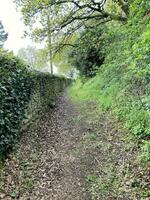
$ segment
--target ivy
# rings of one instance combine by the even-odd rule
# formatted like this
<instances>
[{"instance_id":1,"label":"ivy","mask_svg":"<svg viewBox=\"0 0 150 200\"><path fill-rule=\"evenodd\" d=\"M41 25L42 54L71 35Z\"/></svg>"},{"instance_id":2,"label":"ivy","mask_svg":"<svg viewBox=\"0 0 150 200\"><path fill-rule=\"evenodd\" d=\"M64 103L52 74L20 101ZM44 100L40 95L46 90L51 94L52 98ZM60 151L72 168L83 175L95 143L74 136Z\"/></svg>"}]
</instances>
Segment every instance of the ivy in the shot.
<instances>
[{"instance_id":1,"label":"ivy","mask_svg":"<svg viewBox=\"0 0 150 200\"><path fill-rule=\"evenodd\" d=\"M1 49L0 52L0 111L0 153L3 154L8 153L14 147L20 136L21 123L25 116L29 103L31 100L33 95L38 92L40 95L40 105L38 101L37 103L43 108L50 104L53 100L56 95L56 93L63 89L63 82L65 86L66 79L64 78L53 77L48 74L35 72L30 71L22 61L11 53L9 53Z\"/></svg>"}]
</instances>

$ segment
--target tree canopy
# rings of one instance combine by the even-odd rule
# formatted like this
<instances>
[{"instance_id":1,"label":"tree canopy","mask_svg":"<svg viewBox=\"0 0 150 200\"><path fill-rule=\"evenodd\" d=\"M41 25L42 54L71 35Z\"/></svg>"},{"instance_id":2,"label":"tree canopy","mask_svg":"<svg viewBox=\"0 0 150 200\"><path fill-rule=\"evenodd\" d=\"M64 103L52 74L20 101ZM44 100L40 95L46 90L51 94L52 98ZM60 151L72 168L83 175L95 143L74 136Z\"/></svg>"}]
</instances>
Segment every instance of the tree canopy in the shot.
<instances>
[{"instance_id":1,"label":"tree canopy","mask_svg":"<svg viewBox=\"0 0 150 200\"><path fill-rule=\"evenodd\" d=\"M52 63L56 60L55 57L61 51L66 51L67 47L69 49L78 45L74 43L75 37L77 38L79 33L85 30L93 28L98 27L104 24L112 21L116 21L119 23L126 23L129 12L129 1L123 0L99 0L101 1L93 0L57 0L31 0L33 1L25 0L15 0L22 13L24 22L27 28L25 34L26 35L30 35L31 38L38 42L45 43L45 48L47 48L48 52L51 69L52 72ZM61 57L60 57L60 61L56 63L60 66L65 66L61 64Z\"/></svg>"},{"instance_id":2,"label":"tree canopy","mask_svg":"<svg viewBox=\"0 0 150 200\"><path fill-rule=\"evenodd\" d=\"M47 54L46 50L42 49L36 49L36 48L32 46L28 46L27 48L21 48L18 52L18 56L24 60L30 68L31 69L39 69L44 67L47 66L48 59L47 58Z\"/></svg>"},{"instance_id":3,"label":"tree canopy","mask_svg":"<svg viewBox=\"0 0 150 200\"><path fill-rule=\"evenodd\" d=\"M45 11L52 15L51 22L52 20L51 27L51 31L55 33L55 38L57 34L61 37L68 37L76 31L82 28L89 26L94 19L94 25L99 24L107 22L112 20L116 20L122 22L126 22L129 10L129 5L128 1L122 0L103 0L99 1L93 0L80 0L82 1L74 0L37 0L28 1L24 0L16 0L17 5L21 8L22 13L25 24L33 28L37 21L40 17ZM112 9L108 8L108 4L116 5L118 6L117 10ZM44 25L43 33L46 33L48 27ZM44 24L44 19L43 22Z\"/></svg>"}]
</instances>

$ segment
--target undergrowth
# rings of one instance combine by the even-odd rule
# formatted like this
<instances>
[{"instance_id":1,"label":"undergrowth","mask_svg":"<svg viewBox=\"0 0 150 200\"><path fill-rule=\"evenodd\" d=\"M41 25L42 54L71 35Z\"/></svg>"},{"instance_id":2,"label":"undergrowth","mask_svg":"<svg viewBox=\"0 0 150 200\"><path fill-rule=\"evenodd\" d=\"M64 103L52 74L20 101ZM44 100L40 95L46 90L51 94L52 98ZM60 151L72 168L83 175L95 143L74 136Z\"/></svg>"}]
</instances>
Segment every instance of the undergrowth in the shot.
<instances>
[{"instance_id":1,"label":"undergrowth","mask_svg":"<svg viewBox=\"0 0 150 200\"><path fill-rule=\"evenodd\" d=\"M150 72L149 56L150 50L150 25L149 5L147 1L133 0L130 6L130 12L127 23L123 24L111 22L107 24L107 29L105 34L107 35L106 41L109 41L109 45L105 47L105 59L103 64L99 69L95 77L91 78L79 77L73 85L70 91L73 100L79 102L91 101L95 101L100 114L103 112L111 112L112 116L117 119L124 129L128 131L123 134L128 134L126 138L126 147L136 150L135 170L138 169L139 175L132 171L130 178L133 182L129 188L133 187L141 197L140 199L150 198L150 190L142 191L137 191L140 186L140 181L144 173L146 173L145 177L147 177L146 184L150 181L148 179L149 174L148 171L150 164ZM91 182L95 182L92 185L92 193L97 194L99 189L107 192L107 179L105 183L98 178L92 177L87 177ZM128 142L133 144L129 147ZM115 183L118 179L114 179ZM109 184L113 184L111 180ZM141 6L142 9L137 9ZM133 174L136 174L136 179ZM124 182L128 182L126 179Z\"/></svg>"}]
</instances>

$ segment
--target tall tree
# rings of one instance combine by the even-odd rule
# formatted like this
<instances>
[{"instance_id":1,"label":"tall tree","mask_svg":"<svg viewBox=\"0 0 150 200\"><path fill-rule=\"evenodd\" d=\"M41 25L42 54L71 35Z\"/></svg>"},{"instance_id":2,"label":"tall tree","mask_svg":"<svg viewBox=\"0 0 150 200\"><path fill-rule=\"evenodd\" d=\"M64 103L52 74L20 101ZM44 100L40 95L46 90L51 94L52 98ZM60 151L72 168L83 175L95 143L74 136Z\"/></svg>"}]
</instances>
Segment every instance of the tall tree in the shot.
<instances>
[{"instance_id":1,"label":"tall tree","mask_svg":"<svg viewBox=\"0 0 150 200\"><path fill-rule=\"evenodd\" d=\"M72 0L37 0L31 0L33 1L25 0L16 0L16 1L21 8L25 24L31 26L29 27L33 27L33 23L34 25L36 20L37 23L37 18L46 10L51 15L53 19L53 23L51 23L51 32L54 32L65 41L64 37L65 38L71 37L69 36L76 31L81 28L85 28L90 24L92 24L93 19L95 27L98 24L107 22L112 20L116 20L121 22L125 22L127 20L128 12L128 0ZM119 11L116 13L107 9L107 4L111 3L110 2L117 5L119 7ZM47 30L46 26L44 30Z\"/></svg>"},{"instance_id":2,"label":"tall tree","mask_svg":"<svg viewBox=\"0 0 150 200\"><path fill-rule=\"evenodd\" d=\"M22 11L24 19L24 22L27 27L27 31L25 33L26 36L30 36L35 42L39 42L45 45L46 50L47 48L48 53L50 69L51 70L51 74L53 74L53 52L54 34L52 31L53 23L54 19L57 14L56 10L52 10L50 6L46 6L38 12L33 14L33 10L37 8L37 6L39 6L40 1L32 0L34 1L19 1L21 4Z\"/></svg>"},{"instance_id":3,"label":"tall tree","mask_svg":"<svg viewBox=\"0 0 150 200\"><path fill-rule=\"evenodd\" d=\"M49 58L49 63L51 74L53 74L53 42L54 38L52 32L52 16L49 10L49 9L45 10L42 10L44 11L40 13L36 19L38 21L39 27L33 27L31 32L28 32L28 35L30 35L32 39L43 44L44 42L45 46L45 50L46 48L48 53L47 55Z\"/></svg>"},{"instance_id":4,"label":"tall tree","mask_svg":"<svg viewBox=\"0 0 150 200\"><path fill-rule=\"evenodd\" d=\"M46 66L47 66L47 52L43 49L36 49L36 48L32 46L28 46L27 48L21 48L18 52L18 56L24 60L30 67L30 69L35 69L42 68Z\"/></svg>"},{"instance_id":5,"label":"tall tree","mask_svg":"<svg viewBox=\"0 0 150 200\"><path fill-rule=\"evenodd\" d=\"M4 42L6 41L8 37L8 33L5 32L2 22L0 20L0 47L3 47Z\"/></svg>"}]
</instances>

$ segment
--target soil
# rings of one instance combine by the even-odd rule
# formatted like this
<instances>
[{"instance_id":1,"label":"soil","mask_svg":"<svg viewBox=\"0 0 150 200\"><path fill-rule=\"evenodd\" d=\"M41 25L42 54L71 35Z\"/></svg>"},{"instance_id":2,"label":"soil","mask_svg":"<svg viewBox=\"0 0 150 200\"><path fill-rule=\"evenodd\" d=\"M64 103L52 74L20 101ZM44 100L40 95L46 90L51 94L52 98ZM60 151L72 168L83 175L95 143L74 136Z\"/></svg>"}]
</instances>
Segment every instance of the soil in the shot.
<instances>
[{"instance_id":1,"label":"soil","mask_svg":"<svg viewBox=\"0 0 150 200\"><path fill-rule=\"evenodd\" d=\"M125 144L123 139L120 140L119 129L114 120L106 117L105 114L100 116L95 113L94 104L90 103L85 107L85 105L74 105L66 94L64 94L58 98L55 108L50 108L44 113L42 115L37 125L28 131L24 132L21 140L17 146L16 150L8 157L0 174L0 199L7 200L17 199L22 200L93 200L91 199L100 200L105 199L109 200L118 199L134 199L130 194L131 177L125 176L124 175L125 164L134 166L133 159L136 155L134 149L126 151L124 147ZM128 184L124 184L119 182L115 175L112 178L112 174L116 174L124 179L126 177ZM126 191L118 194L118 185ZM105 190L111 183L112 185L112 189ZM138 200L137 192L134 198ZM100 191L100 195L96 194Z\"/></svg>"},{"instance_id":2,"label":"soil","mask_svg":"<svg viewBox=\"0 0 150 200\"><path fill-rule=\"evenodd\" d=\"M90 194L83 188L86 188L86 183L85 179L86 175L86 167L87 163L82 162L82 166L78 165L82 158L73 152L78 151L78 144L84 133L84 127L79 125L75 120L78 116L78 112L69 100L67 96L63 95L57 101L57 105L54 109L49 108L46 113L43 114L36 128L33 128L27 132L23 133L22 139L18 145L17 151L12 154L6 161L3 171L1 173L1 189L2 187L1 199L7 200L11 199L30 200L68 200L91 199ZM92 157L87 161L91 165Z\"/></svg>"}]
</instances>

